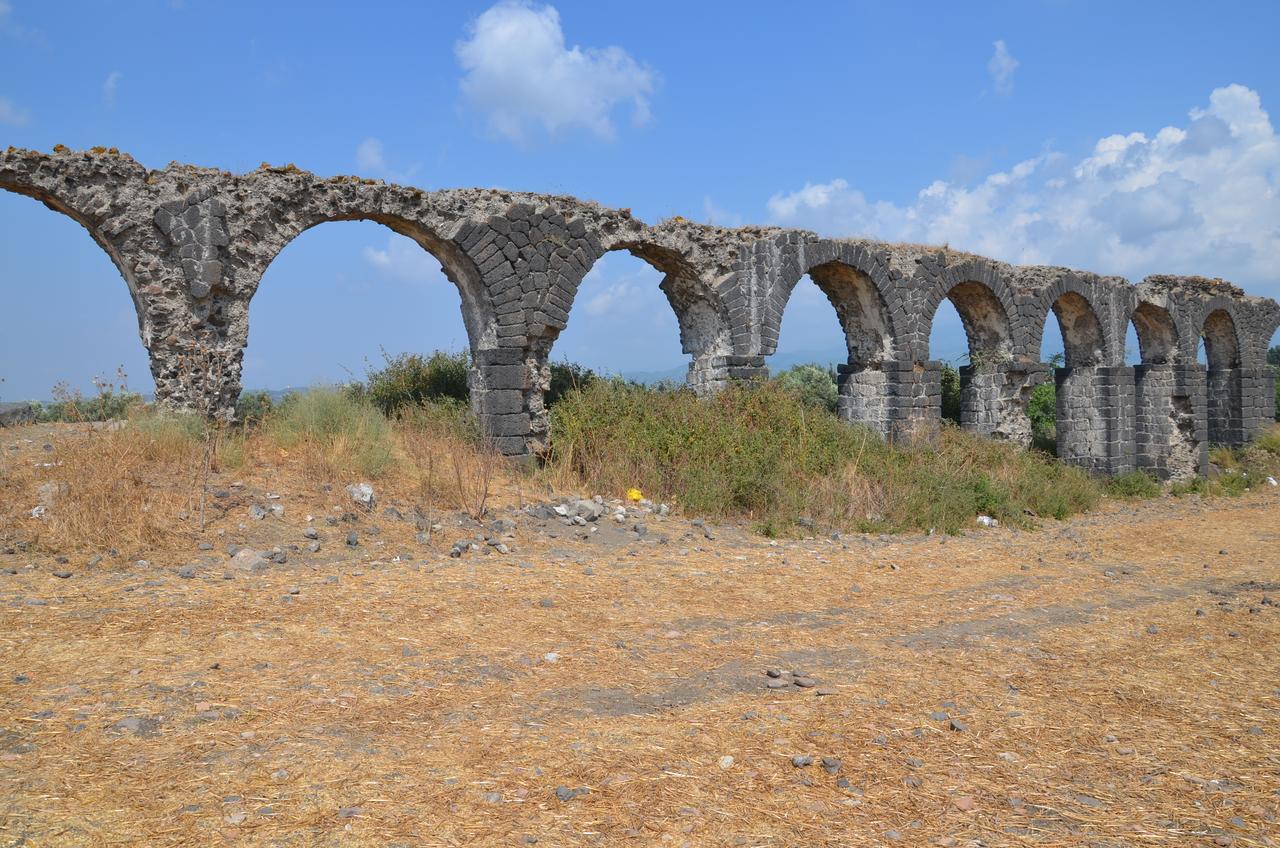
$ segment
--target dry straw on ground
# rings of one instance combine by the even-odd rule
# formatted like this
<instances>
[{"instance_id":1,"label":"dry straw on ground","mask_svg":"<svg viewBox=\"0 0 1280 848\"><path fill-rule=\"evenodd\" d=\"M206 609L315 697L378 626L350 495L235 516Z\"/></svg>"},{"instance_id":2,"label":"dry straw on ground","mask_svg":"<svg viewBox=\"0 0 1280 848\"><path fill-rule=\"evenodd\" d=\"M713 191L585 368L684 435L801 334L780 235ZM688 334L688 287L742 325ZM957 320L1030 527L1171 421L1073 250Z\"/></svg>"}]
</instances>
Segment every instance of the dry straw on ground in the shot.
<instances>
[{"instance_id":1,"label":"dry straw on ground","mask_svg":"<svg viewBox=\"0 0 1280 848\"><path fill-rule=\"evenodd\" d=\"M325 549L263 573L223 580L222 550L200 554L186 538L152 555L153 565L86 569L77 557L66 580L43 553L5 555L16 574L0 576L0 640L5 658L0 770L8 803L0 826L8 841L47 845L512 845L534 836L540 845L806 845L899 844L1016 845L1267 845L1277 840L1280 609L1262 601L1280 595L1275 489L1232 500L1183 499L1119 506L1032 533L1002 530L965 536L769 543L740 529L719 526L710 542L683 517L651 522L649 540L617 547L517 530L513 554L444 555L466 531L452 522L426 547L415 547L412 524L364 519L361 548L346 550L338 528L321 527ZM247 481L235 508L212 522L209 538L263 543L300 540L305 515L345 507L287 460L251 457L235 473ZM280 494L286 517L240 526L251 487ZM809 672L819 685L767 690L766 668ZM178 578L176 566L204 559L193 579ZM417 498L409 480L384 502ZM839 758L838 774L823 771L820 757ZM23 462L41 458L36 443L19 452ZM590 790L562 802L555 788Z\"/></svg>"}]
</instances>

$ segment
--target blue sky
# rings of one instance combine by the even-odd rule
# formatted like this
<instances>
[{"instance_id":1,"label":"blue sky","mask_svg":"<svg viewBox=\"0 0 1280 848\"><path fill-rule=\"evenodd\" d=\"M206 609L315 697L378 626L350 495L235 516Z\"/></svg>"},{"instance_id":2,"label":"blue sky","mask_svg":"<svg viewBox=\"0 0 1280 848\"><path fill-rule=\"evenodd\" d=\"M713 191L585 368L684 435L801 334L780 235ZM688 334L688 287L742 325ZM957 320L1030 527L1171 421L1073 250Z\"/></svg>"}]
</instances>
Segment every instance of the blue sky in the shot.
<instances>
[{"instance_id":1,"label":"blue sky","mask_svg":"<svg viewBox=\"0 0 1280 848\"><path fill-rule=\"evenodd\" d=\"M471 3L403 4L178 2L66 3L0 0L0 143L34 148L116 146L153 168L175 160L239 170L288 161L321 174L359 173L428 187L485 186L567 193L630 209L650 222L676 214L723 224L776 223L827 232L949 244L1011 261L1062 263L1137 278L1158 271L1225 276L1260 294L1280 297L1280 143L1267 111L1280 101L1280 64L1273 56L1280 15L1277 4L1045 2L808 4L788 10L775 3ZM244 384L277 387L358 376L386 351L458 348L465 343L457 296L429 255L374 223L334 223L310 230L288 247L267 273L253 305ZM77 225L26 198L0 193L0 398L45 397L59 379L80 387L123 364L135 389L151 388L126 289L108 260ZM658 275L632 256L610 254L590 275L553 355L611 371L658 371L683 365L674 319L657 288ZM841 358L842 343L831 307L807 281L798 290L784 320L779 357ZM944 308L934 335L934 356L953 360L965 350L957 319Z\"/></svg>"}]
</instances>

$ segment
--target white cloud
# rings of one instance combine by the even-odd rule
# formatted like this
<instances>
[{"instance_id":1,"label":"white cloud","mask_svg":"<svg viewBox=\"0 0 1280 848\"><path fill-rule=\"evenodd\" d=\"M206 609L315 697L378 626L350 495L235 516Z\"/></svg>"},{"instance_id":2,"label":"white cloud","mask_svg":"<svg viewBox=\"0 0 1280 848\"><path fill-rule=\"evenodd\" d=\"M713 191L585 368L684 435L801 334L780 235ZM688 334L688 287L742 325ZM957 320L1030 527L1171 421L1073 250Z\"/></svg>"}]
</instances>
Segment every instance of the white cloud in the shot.
<instances>
[{"instance_id":1,"label":"white cloud","mask_svg":"<svg viewBox=\"0 0 1280 848\"><path fill-rule=\"evenodd\" d=\"M709 196L704 196L704 215L708 224L725 227L737 227L742 225L742 216L728 210L718 207Z\"/></svg>"},{"instance_id":2,"label":"white cloud","mask_svg":"<svg viewBox=\"0 0 1280 848\"><path fill-rule=\"evenodd\" d=\"M654 74L619 47L589 48L566 47L558 11L550 5L538 7L524 0L504 0L485 11L470 25L467 38L456 45L455 54L464 73L459 86L471 105L486 115L491 131L516 142L526 141L536 130L552 135L571 129L585 129L602 138L611 140L615 136L612 114L619 105L630 104L633 124L644 124L650 117L648 98L656 84Z\"/></svg>"},{"instance_id":3,"label":"white cloud","mask_svg":"<svg viewBox=\"0 0 1280 848\"><path fill-rule=\"evenodd\" d=\"M362 254L367 263L382 274L405 283L422 284L445 280L439 263L429 252L407 237L392 234L388 236L385 250L367 246L363 249Z\"/></svg>"},{"instance_id":4,"label":"white cloud","mask_svg":"<svg viewBox=\"0 0 1280 848\"><path fill-rule=\"evenodd\" d=\"M43 34L39 31L14 22L13 5L7 0L0 0L0 35L22 41L27 41L40 45L44 45L45 41Z\"/></svg>"},{"instance_id":5,"label":"white cloud","mask_svg":"<svg viewBox=\"0 0 1280 848\"><path fill-rule=\"evenodd\" d=\"M987 65L987 69L993 81L997 94L1006 95L1012 92L1013 84L1013 74L1020 63L1008 51L1005 43L1002 39L994 42L994 52Z\"/></svg>"},{"instance_id":6,"label":"white cloud","mask_svg":"<svg viewBox=\"0 0 1280 848\"><path fill-rule=\"evenodd\" d=\"M394 170L387 161L383 144L379 139L372 137L367 137L357 146L355 158L356 164L362 176L375 176L388 179L394 182L406 183L410 181L417 172L419 167L417 163L404 170Z\"/></svg>"},{"instance_id":7,"label":"white cloud","mask_svg":"<svg viewBox=\"0 0 1280 848\"><path fill-rule=\"evenodd\" d=\"M1280 141L1256 92L1239 84L1213 90L1206 108L1192 110L1184 127L1167 127L1150 136L1141 132L1102 137L1090 153L1074 161L1062 153L1047 152L967 185L938 180L919 191L913 203L902 205L869 199L840 179L773 196L767 206L775 223L805 227L835 235L864 235L888 240L946 244L1012 262L1063 264L1136 278L1155 272L1192 273L1230 278L1256 292L1280 295Z\"/></svg>"},{"instance_id":8,"label":"white cloud","mask_svg":"<svg viewBox=\"0 0 1280 848\"><path fill-rule=\"evenodd\" d=\"M357 146L356 155L356 165L363 170L380 172L386 169L386 164L383 146L380 140L371 137L365 139Z\"/></svg>"},{"instance_id":9,"label":"white cloud","mask_svg":"<svg viewBox=\"0 0 1280 848\"><path fill-rule=\"evenodd\" d=\"M123 76L120 71L113 71L108 74L103 84L102 93L104 103L109 107L114 106L119 82Z\"/></svg>"},{"instance_id":10,"label":"white cloud","mask_svg":"<svg viewBox=\"0 0 1280 848\"><path fill-rule=\"evenodd\" d=\"M24 126L30 122L30 112L6 97L0 96L0 124L15 126Z\"/></svg>"}]
</instances>

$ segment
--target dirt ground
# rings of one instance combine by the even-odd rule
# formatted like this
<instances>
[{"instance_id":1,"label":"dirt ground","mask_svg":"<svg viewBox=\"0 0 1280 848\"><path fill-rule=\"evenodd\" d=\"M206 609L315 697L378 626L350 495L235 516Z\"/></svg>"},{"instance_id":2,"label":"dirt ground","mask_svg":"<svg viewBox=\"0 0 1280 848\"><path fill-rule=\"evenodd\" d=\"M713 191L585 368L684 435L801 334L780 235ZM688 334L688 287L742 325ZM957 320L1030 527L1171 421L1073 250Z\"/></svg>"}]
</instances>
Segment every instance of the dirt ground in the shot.
<instances>
[{"instance_id":1,"label":"dirt ground","mask_svg":"<svg viewBox=\"0 0 1280 848\"><path fill-rule=\"evenodd\" d=\"M636 513L576 525L509 505L493 515L511 524L479 528L452 513L425 543L411 519L356 511L341 491L305 491L281 484L278 500L251 486L225 489L204 550L189 541L142 564L109 557L93 566L9 546L0 557L0 845L553 845L824 846L875 845L1278 845L1280 830L1280 490L1268 489L1236 499L1110 503L1092 515L1028 532L1000 528L954 537L762 539L743 526L701 526L689 516ZM239 570L226 551L228 545L281 546L287 561ZM252 505L282 505L284 516L248 517ZM454 541L478 537L477 548L449 557ZM321 550L308 553L305 528L315 528Z\"/></svg>"}]
</instances>

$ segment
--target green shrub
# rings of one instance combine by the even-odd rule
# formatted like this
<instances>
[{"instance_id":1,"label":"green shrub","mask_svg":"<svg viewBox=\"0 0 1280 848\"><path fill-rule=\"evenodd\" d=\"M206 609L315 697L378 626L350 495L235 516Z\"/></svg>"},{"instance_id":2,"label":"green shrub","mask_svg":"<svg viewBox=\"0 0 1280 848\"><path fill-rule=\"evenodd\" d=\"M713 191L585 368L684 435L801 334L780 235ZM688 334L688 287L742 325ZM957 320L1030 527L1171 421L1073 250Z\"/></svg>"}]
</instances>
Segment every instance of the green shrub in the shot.
<instances>
[{"instance_id":1,"label":"green shrub","mask_svg":"<svg viewBox=\"0 0 1280 848\"><path fill-rule=\"evenodd\" d=\"M1027 413L1032 428L1032 447L1050 454L1056 454L1056 385L1052 379L1036 386L1032 391L1028 402Z\"/></svg>"},{"instance_id":2,"label":"green shrub","mask_svg":"<svg viewBox=\"0 0 1280 848\"><path fill-rule=\"evenodd\" d=\"M78 395L65 397L60 400L40 405L38 420L42 422L81 422L86 421L97 422L127 418L134 409L144 406L145 402L140 394L127 391L106 390L87 398Z\"/></svg>"},{"instance_id":3,"label":"green shrub","mask_svg":"<svg viewBox=\"0 0 1280 848\"><path fill-rule=\"evenodd\" d=\"M368 372L365 383L353 386L353 394L358 398L363 398L387 415L395 415L408 408L422 405L431 401L448 399L465 404L469 402L468 374L470 369L470 356L466 351L451 353L437 351L428 357L418 354L402 353L393 357L383 353L384 367Z\"/></svg>"},{"instance_id":4,"label":"green shrub","mask_svg":"<svg viewBox=\"0 0 1280 848\"><path fill-rule=\"evenodd\" d=\"M889 446L867 429L849 425L804 400L777 380L754 386L735 386L709 399L699 399L688 390L670 391L604 381L566 395L552 411L550 473L565 473L594 492L620 493L633 486L655 499L675 502L693 514L749 516L769 534L796 527L801 517L838 529L899 531L930 528L952 533L972 526L978 513L1023 526L1031 515L1064 517L1093 505L1102 489L1082 471L1044 455L947 427L935 444L912 448Z\"/></svg>"},{"instance_id":5,"label":"green shrub","mask_svg":"<svg viewBox=\"0 0 1280 848\"><path fill-rule=\"evenodd\" d=\"M304 393L287 395L266 420L266 430L278 446L287 450L305 450L317 468L333 477L350 471L376 478L389 468L393 460L393 440L388 420L372 403L335 389L315 389Z\"/></svg>"},{"instance_id":6,"label":"green shrub","mask_svg":"<svg viewBox=\"0 0 1280 848\"><path fill-rule=\"evenodd\" d=\"M961 395L960 376L958 370L947 363L943 363L941 373L941 418L960 425Z\"/></svg>"},{"instance_id":7,"label":"green shrub","mask_svg":"<svg viewBox=\"0 0 1280 848\"><path fill-rule=\"evenodd\" d=\"M1161 492L1160 484L1148 473L1141 471L1135 471L1112 477L1106 481L1106 492L1113 497L1129 499L1158 497Z\"/></svg>"},{"instance_id":8,"label":"green shrub","mask_svg":"<svg viewBox=\"0 0 1280 848\"><path fill-rule=\"evenodd\" d=\"M813 363L796 365L778 375L777 379L780 384L806 404L833 412L837 411L838 389L835 376L832 370Z\"/></svg>"},{"instance_id":9,"label":"green shrub","mask_svg":"<svg viewBox=\"0 0 1280 848\"><path fill-rule=\"evenodd\" d=\"M273 408L273 402L270 394L264 391L256 392L242 392L235 405L235 415L236 421L243 425L256 425L266 418Z\"/></svg>"},{"instance_id":10,"label":"green shrub","mask_svg":"<svg viewBox=\"0 0 1280 848\"><path fill-rule=\"evenodd\" d=\"M544 403L548 408L559 402L561 398L574 389L585 388L600 378L595 372L579 364L566 361L560 362L553 362L549 363L550 375L549 387L545 394Z\"/></svg>"}]
</instances>

